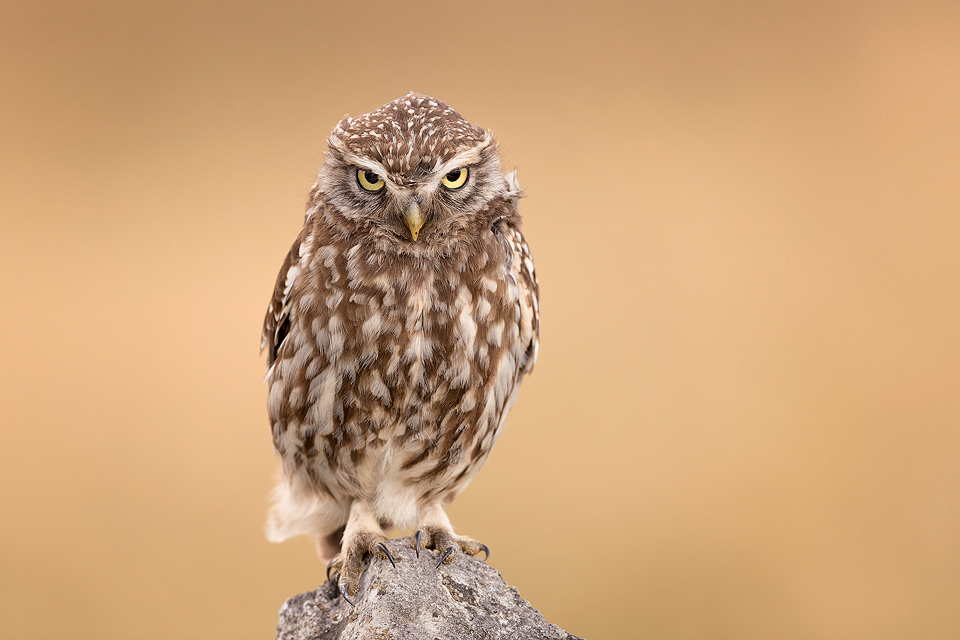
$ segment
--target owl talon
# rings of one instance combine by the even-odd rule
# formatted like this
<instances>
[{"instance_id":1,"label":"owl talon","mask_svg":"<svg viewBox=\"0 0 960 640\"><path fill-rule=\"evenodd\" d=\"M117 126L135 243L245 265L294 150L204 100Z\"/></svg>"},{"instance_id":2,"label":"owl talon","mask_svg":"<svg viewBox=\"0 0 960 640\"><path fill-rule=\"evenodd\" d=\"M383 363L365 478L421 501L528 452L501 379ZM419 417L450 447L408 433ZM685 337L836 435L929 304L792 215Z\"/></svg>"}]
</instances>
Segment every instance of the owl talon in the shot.
<instances>
[{"instance_id":1,"label":"owl talon","mask_svg":"<svg viewBox=\"0 0 960 640\"><path fill-rule=\"evenodd\" d=\"M488 546L482 543L477 542L478 547L479 545L479 550L483 550L485 554L484 561L486 563L490 556L490 550Z\"/></svg>"},{"instance_id":2,"label":"owl talon","mask_svg":"<svg viewBox=\"0 0 960 640\"><path fill-rule=\"evenodd\" d=\"M423 531L418 529L415 534L415 547L416 557L419 558L419 553L421 546L421 542L423 535Z\"/></svg>"},{"instance_id":3,"label":"owl talon","mask_svg":"<svg viewBox=\"0 0 960 640\"><path fill-rule=\"evenodd\" d=\"M328 564L326 570L326 577L328 581L331 577L332 574L339 577L343 564L343 559L341 555L336 555Z\"/></svg>"},{"instance_id":4,"label":"owl talon","mask_svg":"<svg viewBox=\"0 0 960 640\"><path fill-rule=\"evenodd\" d=\"M394 557L385 543L381 541L376 546L386 557L390 561L392 566L396 569L396 563Z\"/></svg>"},{"instance_id":5,"label":"owl talon","mask_svg":"<svg viewBox=\"0 0 960 640\"><path fill-rule=\"evenodd\" d=\"M448 561L455 552L457 547L453 546L449 546L444 552L441 556L436 566L438 568L443 564Z\"/></svg>"},{"instance_id":6,"label":"owl talon","mask_svg":"<svg viewBox=\"0 0 960 640\"><path fill-rule=\"evenodd\" d=\"M355 603L348 597L348 588L345 582L339 585L339 591L342 598L352 606L355 607Z\"/></svg>"}]
</instances>

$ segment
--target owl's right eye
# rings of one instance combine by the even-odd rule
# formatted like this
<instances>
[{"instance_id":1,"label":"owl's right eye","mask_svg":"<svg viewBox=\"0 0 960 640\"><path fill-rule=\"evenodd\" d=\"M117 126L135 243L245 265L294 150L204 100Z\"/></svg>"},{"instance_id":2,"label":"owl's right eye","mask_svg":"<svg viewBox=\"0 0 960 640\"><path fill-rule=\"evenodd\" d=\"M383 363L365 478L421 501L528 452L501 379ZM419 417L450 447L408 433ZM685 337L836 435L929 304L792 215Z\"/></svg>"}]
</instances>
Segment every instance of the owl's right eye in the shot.
<instances>
[{"instance_id":1,"label":"owl's right eye","mask_svg":"<svg viewBox=\"0 0 960 640\"><path fill-rule=\"evenodd\" d=\"M358 183L365 191L376 192L382 189L385 184L384 180L376 173L360 168L357 172L357 179Z\"/></svg>"}]
</instances>

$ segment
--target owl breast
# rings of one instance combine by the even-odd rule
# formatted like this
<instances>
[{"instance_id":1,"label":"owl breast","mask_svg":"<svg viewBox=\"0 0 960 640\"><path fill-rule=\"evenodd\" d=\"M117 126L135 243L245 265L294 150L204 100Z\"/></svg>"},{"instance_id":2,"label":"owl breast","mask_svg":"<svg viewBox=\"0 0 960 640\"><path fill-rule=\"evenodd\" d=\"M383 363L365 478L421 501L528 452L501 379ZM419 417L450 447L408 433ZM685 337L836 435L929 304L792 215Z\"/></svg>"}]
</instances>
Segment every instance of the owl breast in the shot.
<instances>
[{"instance_id":1,"label":"owl breast","mask_svg":"<svg viewBox=\"0 0 960 640\"><path fill-rule=\"evenodd\" d=\"M533 335L528 313L524 313L519 286L511 271L510 242L492 229L477 248L438 260L424 260L411 256L384 256L363 243L348 244L314 233L301 238L298 260L287 275L289 328L268 377L270 388L269 408L275 444L289 477L302 476L310 487L342 503L362 497L376 504L382 518L399 524L416 518L415 505L431 500L448 501L466 486L491 451L514 396Z\"/></svg>"}]
</instances>

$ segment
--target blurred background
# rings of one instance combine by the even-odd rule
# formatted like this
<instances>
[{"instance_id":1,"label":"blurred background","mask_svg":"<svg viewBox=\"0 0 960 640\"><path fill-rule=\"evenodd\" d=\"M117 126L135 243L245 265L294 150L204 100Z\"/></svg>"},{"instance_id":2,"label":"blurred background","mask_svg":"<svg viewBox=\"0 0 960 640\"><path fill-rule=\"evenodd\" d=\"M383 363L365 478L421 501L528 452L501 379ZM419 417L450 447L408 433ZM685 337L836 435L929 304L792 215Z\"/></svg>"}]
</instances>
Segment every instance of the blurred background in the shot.
<instances>
[{"instance_id":1,"label":"blurred background","mask_svg":"<svg viewBox=\"0 0 960 640\"><path fill-rule=\"evenodd\" d=\"M301 226L304 204L330 130L344 113L361 114L413 89L436 96L499 136L505 166L516 167L529 197L520 204L540 275L543 325L540 357L489 463L449 512L457 529L491 545L491 564L551 621L585 638L734 639L960 638L960 51L960 2L747 2L432 3L3 1L0 5L0 416L0 638L271 638L283 599L318 586L325 571L307 539L269 545L261 531L275 467L265 409L264 360L257 355L262 318L282 259Z\"/></svg>"}]
</instances>

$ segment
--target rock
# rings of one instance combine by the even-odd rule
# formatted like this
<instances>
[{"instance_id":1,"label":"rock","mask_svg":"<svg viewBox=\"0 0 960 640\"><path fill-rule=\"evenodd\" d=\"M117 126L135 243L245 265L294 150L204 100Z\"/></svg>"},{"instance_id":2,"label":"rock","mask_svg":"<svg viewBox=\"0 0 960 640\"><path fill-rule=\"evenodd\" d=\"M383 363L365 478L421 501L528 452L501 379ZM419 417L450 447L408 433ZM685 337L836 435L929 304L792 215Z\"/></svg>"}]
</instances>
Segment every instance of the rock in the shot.
<instances>
[{"instance_id":1,"label":"rock","mask_svg":"<svg viewBox=\"0 0 960 640\"><path fill-rule=\"evenodd\" d=\"M361 579L355 608L341 598L334 581L328 580L315 591L300 594L287 600L280 609L277 640L357 640L361 639L428 640L443 638L551 640L580 640L555 625L547 623L536 609L520 597L517 589L506 584L499 572L477 558L458 553L452 562L437 568L438 553L423 549L417 559L411 536L390 541L388 545L396 560L396 569L386 560L369 557Z\"/></svg>"}]
</instances>

